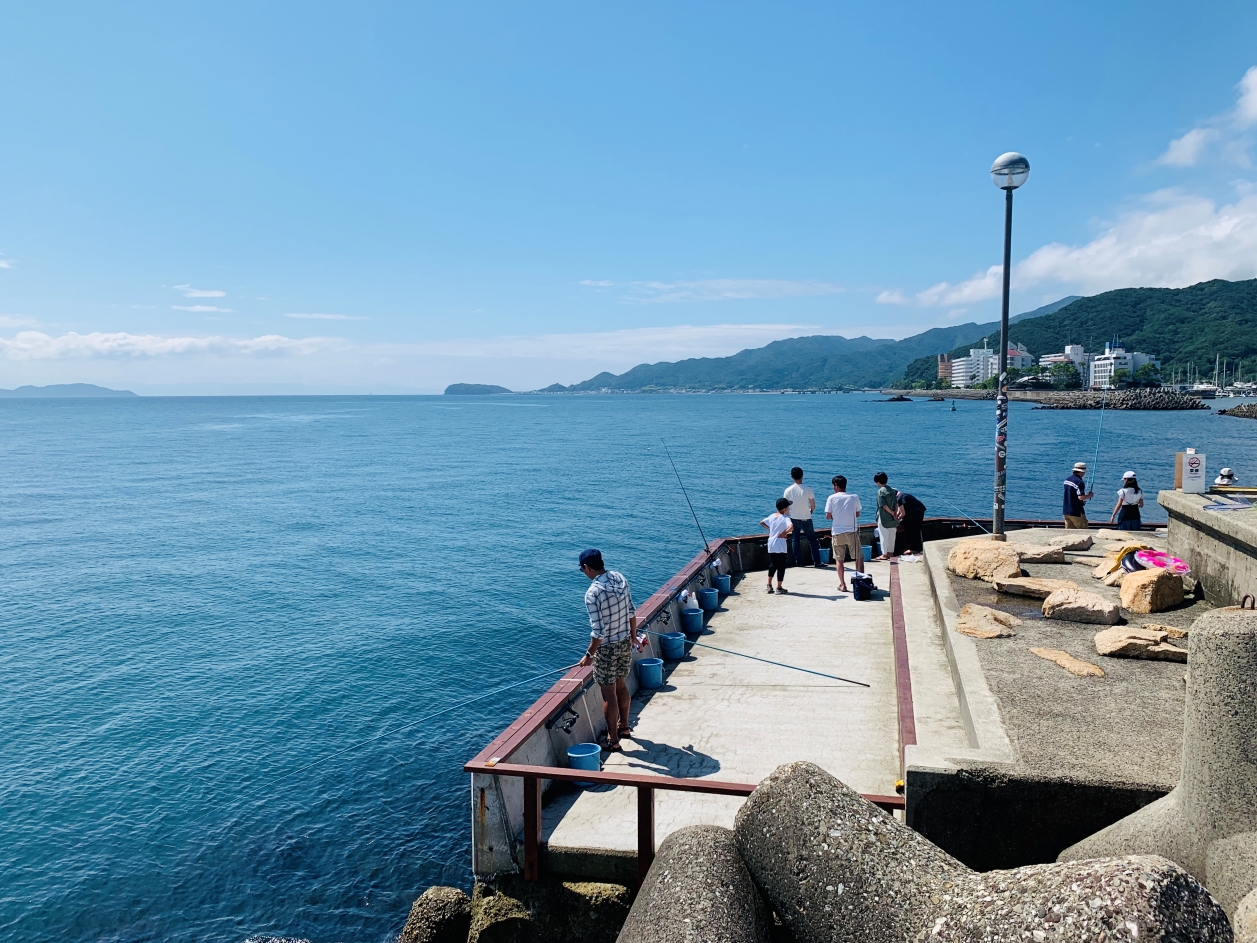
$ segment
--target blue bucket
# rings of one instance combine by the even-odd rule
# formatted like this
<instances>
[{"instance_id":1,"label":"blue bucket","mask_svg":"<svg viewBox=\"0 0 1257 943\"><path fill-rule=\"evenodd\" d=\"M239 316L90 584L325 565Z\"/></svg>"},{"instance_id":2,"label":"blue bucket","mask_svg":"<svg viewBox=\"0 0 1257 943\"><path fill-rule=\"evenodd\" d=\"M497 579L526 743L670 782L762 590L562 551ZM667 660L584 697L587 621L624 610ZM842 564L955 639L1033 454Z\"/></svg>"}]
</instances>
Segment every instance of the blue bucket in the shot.
<instances>
[{"instance_id":1,"label":"blue bucket","mask_svg":"<svg viewBox=\"0 0 1257 943\"><path fill-rule=\"evenodd\" d=\"M682 632L660 633L660 638L663 658L669 660L678 660L684 658L686 638Z\"/></svg>"},{"instance_id":2,"label":"blue bucket","mask_svg":"<svg viewBox=\"0 0 1257 943\"><path fill-rule=\"evenodd\" d=\"M698 591L700 609L711 612L717 611L719 605L719 593L717 589L705 588Z\"/></svg>"},{"instance_id":3,"label":"blue bucket","mask_svg":"<svg viewBox=\"0 0 1257 943\"><path fill-rule=\"evenodd\" d=\"M873 547L867 544L862 546L864 559L867 563L873 560Z\"/></svg>"},{"instance_id":4,"label":"blue bucket","mask_svg":"<svg viewBox=\"0 0 1257 943\"><path fill-rule=\"evenodd\" d=\"M663 660L659 658L644 658L637 661L638 680L641 687L647 689L655 689L663 686Z\"/></svg>"},{"instance_id":5,"label":"blue bucket","mask_svg":"<svg viewBox=\"0 0 1257 943\"><path fill-rule=\"evenodd\" d=\"M820 561L821 565L828 565L830 561L830 550L822 547L819 551Z\"/></svg>"},{"instance_id":6,"label":"blue bucket","mask_svg":"<svg viewBox=\"0 0 1257 943\"><path fill-rule=\"evenodd\" d=\"M567 755L570 768L591 771L599 771L601 767L601 747L596 743L579 743L567 748ZM588 782L578 782L574 784L581 787L588 787L595 784Z\"/></svg>"},{"instance_id":7,"label":"blue bucket","mask_svg":"<svg viewBox=\"0 0 1257 943\"><path fill-rule=\"evenodd\" d=\"M727 575L718 575L715 577L716 587L721 595L727 595L731 593L731 576Z\"/></svg>"},{"instance_id":8,"label":"blue bucket","mask_svg":"<svg viewBox=\"0 0 1257 943\"><path fill-rule=\"evenodd\" d=\"M682 610L681 617L683 633L697 634L701 632L703 628L703 610L696 608L687 608Z\"/></svg>"}]
</instances>

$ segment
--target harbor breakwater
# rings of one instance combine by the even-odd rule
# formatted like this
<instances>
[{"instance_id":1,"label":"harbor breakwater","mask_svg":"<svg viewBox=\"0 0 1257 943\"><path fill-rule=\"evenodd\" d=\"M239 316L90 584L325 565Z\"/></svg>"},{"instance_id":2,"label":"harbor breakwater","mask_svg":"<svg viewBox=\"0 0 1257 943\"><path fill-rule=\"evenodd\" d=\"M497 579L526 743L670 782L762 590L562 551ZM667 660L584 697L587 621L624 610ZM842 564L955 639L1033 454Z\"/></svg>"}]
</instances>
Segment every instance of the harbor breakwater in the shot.
<instances>
[{"instance_id":1,"label":"harbor breakwater","mask_svg":"<svg viewBox=\"0 0 1257 943\"><path fill-rule=\"evenodd\" d=\"M1224 415L1243 418L1257 419L1257 404L1245 404L1227 409L1218 410L1218 415Z\"/></svg>"},{"instance_id":2,"label":"harbor breakwater","mask_svg":"<svg viewBox=\"0 0 1257 943\"><path fill-rule=\"evenodd\" d=\"M1107 409L1132 410L1198 410L1211 408L1195 396L1164 389L1133 389L1128 390L1093 391L1009 390L1009 400L1016 402L1031 402L1039 404L1039 408L1056 409L1100 409L1102 405ZM940 398L951 400L995 400L995 390L973 389L941 389L937 390L882 390L889 395L900 395L916 399Z\"/></svg>"}]
</instances>

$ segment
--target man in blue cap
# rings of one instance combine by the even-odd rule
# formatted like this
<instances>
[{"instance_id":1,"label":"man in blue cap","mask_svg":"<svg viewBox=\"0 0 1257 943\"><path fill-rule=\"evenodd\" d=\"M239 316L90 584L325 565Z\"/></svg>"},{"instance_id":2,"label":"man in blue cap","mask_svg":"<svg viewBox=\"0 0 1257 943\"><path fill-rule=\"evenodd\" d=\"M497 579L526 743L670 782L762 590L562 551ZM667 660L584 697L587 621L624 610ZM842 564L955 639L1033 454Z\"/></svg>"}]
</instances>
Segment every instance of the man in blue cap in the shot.
<instances>
[{"instance_id":1,"label":"man in blue cap","mask_svg":"<svg viewBox=\"0 0 1257 943\"><path fill-rule=\"evenodd\" d=\"M606 570L600 550L591 548L583 551L579 557L580 569L591 582L584 596L592 630L589 648L578 664L582 667L593 664L595 682L600 685L607 726L607 748L613 752L621 749L620 738L633 735L630 725L630 694L625 680L631 667L632 649L637 646L635 609L627 580L619 572Z\"/></svg>"}]
</instances>

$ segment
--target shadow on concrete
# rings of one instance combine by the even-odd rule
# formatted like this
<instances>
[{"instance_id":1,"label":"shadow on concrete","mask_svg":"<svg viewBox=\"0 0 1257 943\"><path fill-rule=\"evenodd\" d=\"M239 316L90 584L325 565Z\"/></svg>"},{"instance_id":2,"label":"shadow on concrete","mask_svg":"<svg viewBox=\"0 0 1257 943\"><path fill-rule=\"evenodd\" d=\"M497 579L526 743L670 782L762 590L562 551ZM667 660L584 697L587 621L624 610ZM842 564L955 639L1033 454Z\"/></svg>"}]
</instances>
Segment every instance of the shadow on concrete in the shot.
<instances>
[{"instance_id":1,"label":"shadow on concrete","mask_svg":"<svg viewBox=\"0 0 1257 943\"><path fill-rule=\"evenodd\" d=\"M697 750L691 745L677 747L639 738L634 736L623 739L623 753L631 768L673 777L692 778L707 776L719 771L721 767L720 762L710 755Z\"/></svg>"}]
</instances>

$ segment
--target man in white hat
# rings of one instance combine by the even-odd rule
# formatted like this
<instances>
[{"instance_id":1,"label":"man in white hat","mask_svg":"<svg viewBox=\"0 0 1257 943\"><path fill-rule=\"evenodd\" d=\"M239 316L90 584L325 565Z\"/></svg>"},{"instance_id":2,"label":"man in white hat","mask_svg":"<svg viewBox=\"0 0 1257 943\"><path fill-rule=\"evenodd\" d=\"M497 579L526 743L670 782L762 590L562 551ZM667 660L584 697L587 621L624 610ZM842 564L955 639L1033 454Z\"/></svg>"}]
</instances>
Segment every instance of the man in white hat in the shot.
<instances>
[{"instance_id":1,"label":"man in white hat","mask_svg":"<svg viewBox=\"0 0 1257 943\"><path fill-rule=\"evenodd\" d=\"M1085 502L1095 496L1090 492L1085 492L1084 477L1088 469L1085 462L1074 463L1072 474L1064 480L1063 513L1066 529L1087 529L1088 523L1085 511Z\"/></svg>"},{"instance_id":2,"label":"man in white hat","mask_svg":"<svg viewBox=\"0 0 1257 943\"><path fill-rule=\"evenodd\" d=\"M1236 485L1237 479L1233 471L1229 466L1221 469L1219 474L1214 483L1216 485Z\"/></svg>"}]
</instances>

